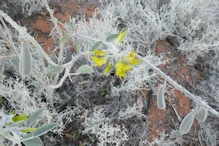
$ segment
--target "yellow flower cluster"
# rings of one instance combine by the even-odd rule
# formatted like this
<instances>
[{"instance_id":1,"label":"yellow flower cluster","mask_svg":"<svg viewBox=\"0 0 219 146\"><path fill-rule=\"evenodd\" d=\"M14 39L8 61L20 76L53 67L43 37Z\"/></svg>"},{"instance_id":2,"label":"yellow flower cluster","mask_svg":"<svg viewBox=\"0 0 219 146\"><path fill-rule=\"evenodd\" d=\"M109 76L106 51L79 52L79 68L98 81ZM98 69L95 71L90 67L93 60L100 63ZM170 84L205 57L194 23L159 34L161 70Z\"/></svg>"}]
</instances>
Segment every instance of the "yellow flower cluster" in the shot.
<instances>
[{"instance_id":1,"label":"yellow flower cluster","mask_svg":"<svg viewBox=\"0 0 219 146\"><path fill-rule=\"evenodd\" d=\"M126 72L130 70L131 70L134 65L138 65L141 61L141 60L136 58L134 50L133 49L129 55L122 58L120 60L115 66L116 70L116 75L120 77L120 79L121 79L126 77ZM94 50L94 55L90 58L95 62L95 66L102 66L106 64L109 57L105 56L106 54L106 52L99 50ZM113 65L111 61L109 61L107 66L104 71L104 75L108 75L111 70L113 66Z\"/></svg>"},{"instance_id":2,"label":"yellow flower cluster","mask_svg":"<svg viewBox=\"0 0 219 146\"><path fill-rule=\"evenodd\" d=\"M135 53L133 49L129 55L124 57L124 61L123 59L119 59L121 60L116 64L116 75L120 77L120 80L123 76L124 78L126 77L126 73L127 71L132 69L132 66L137 65L141 62L141 60L136 58L135 55Z\"/></svg>"}]
</instances>

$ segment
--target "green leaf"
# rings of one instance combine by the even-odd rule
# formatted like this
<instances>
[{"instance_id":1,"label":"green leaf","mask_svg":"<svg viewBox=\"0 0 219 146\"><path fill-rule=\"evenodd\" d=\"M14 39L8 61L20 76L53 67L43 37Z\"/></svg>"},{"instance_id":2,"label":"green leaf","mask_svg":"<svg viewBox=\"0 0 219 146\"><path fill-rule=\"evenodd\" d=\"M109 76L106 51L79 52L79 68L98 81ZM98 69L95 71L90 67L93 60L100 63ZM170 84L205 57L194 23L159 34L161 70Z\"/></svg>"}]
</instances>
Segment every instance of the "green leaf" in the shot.
<instances>
[{"instance_id":1,"label":"green leaf","mask_svg":"<svg viewBox=\"0 0 219 146\"><path fill-rule=\"evenodd\" d=\"M118 34L113 34L109 35L106 39L107 42L114 41L112 40L118 39L116 38L120 35Z\"/></svg>"},{"instance_id":2,"label":"green leaf","mask_svg":"<svg viewBox=\"0 0 219 146\"><path fill-rule=\"evenodd\" d=\"M98 41L98 42L94 44L91 51L93 51L99 48L99 47L102 43L102 41Z\"/></svg>"},{"instance_id":3,"label":"green leaf","mask_svg":"<svg viewBox=\"0 0 219 146\"><path fill-rule=\"evenodd\" d=\"M37 137L35 138L34 138L24 141L23 142L25 146L43 146L43 144L42 140L38 137ZM25 139L29 138L33 136L33 133L29 133L31 134L27 134L22 138Z\"/></svg>"},{"instance_id":4,"label":"green leaf","mask_svg":"<svg viewBox=\"0 0 219 146\"><path fill-rule=\"evenodd\" d=\"M50 66L46 68L46 76L53 74L59 73L63 68L63 66L57 65L53 66Z\"/></svg>"},{"instance_id":5,"label":"green leaf","mask_svg":"<svg viewBox=\"0 0 219 146\"><path fill-rule=\"evenodd\" d=\"M33 125L36 121L38 118L39 120L39 118L42 114L43 113L43 109L41 109L31 115L28 119L26 123L26 126L29 127Z\"/></svg>"},{"instance_id":6,"label":"green leaf","mask_svg":"<svg viewBox=\"0 0 219 146\"><path fill-rule=\"evenodd\" d=\"M84 73L85 75L85 73L89 74L94 72L93 68L91 66L87 65L83 65L79 67L77 71L79 73Z\"/></svg>"},{"instance_id":7,"label":"green leaf","mask_svg":"<svg viewBox=\"0 0 219 146\"><path fill-rule=\"evenodd\" d=\"M34 137L38 137L48 132L54 128L58 125L57 123L53 123L51 124L47 124L42 126L35 131L33 135Z\"/></svg>"},{"instance_id":8,"label":"green leaf","mask_svg":"<svg viewBox=\"0 0 219 146\"><path fill-rule=\"evenodd\" d=\"M11 65L13 65L15 67L19 67L19 63L17 59L13 58L10 60Z\"/></svg>"},{"instance_id":9,"label":"green leaf","mask_svg":"<svg viewBox=\"0 0 219 146\"><path fill-rule=\"evenodd\" d=\"M2 74L4 71L4 64L0 64L0 73Z\"/></svg>"},{"instance_id":10,"label":"green leaf","mask_svg":"<svg viewBox=\"0 0 219 146\"><path fill-rule=\"evenodd\" d=\"M19 71L22 77L23 76L28 75L31 71L32 67L32 63L31 62L32 58L30 50L28 45L27 42L24 42L22 50L20 55L19 70Z\"/></svg>"},{"instance_id":11,"label":"green leaf","mask_svg":"<svg viewBox=\"0 0 219 146\"><path fill-rule=\"evenodd\" d=\"M26 114L22 114L24 115L15 116L11 119L15 122L24 121L28 120L27 119L27 115Z\"/></svg>"},{"instance_id":12,"label":"green leaf","mask_svg":"<svg viewBox=\"0 0 219 146\"><path fill-rule=\"evenodd\" d=\"M61 43L62 42L66 40L70 37L70 34L67 34L65 35L61 38L59 42Z\"/></svg>"},{"instance_id":13,"label":"green leaf","mask_svg":"<svg viewBox=\"0 0 219 146\"><path fill-rule=\"evenodd\" d=\"M106 95L106 94L103 90L100 94L103 96Z\"/></svg>"}]
</instances>

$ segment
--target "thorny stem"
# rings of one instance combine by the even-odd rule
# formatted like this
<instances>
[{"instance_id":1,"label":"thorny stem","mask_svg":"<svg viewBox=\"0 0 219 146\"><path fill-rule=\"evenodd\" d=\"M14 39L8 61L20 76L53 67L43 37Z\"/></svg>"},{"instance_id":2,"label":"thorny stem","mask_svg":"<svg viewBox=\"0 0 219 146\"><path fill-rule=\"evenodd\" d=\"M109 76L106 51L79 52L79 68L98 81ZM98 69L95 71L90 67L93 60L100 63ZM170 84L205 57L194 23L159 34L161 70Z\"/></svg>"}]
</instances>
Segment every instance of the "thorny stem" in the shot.
<instances>
[{"instance_id":1,"label":"thorny stem","mask_svg":"<svg viewBox=\"0 0 219 146\"><path fill-rule=\"evenodd\" d=\"M191 93L186 89L173 80L158 68L149 62L144 58L136 54L136 57L140 59L146 63L148 67L152 69L156 72L163 78L171 84L177 89L179 90L187 96L197 104L200 105L202 105L207 108L210 112L218 117L219 117L219 112L218 112L211 107L198 96L194 95Z\"/></svg>"}]
</instances>

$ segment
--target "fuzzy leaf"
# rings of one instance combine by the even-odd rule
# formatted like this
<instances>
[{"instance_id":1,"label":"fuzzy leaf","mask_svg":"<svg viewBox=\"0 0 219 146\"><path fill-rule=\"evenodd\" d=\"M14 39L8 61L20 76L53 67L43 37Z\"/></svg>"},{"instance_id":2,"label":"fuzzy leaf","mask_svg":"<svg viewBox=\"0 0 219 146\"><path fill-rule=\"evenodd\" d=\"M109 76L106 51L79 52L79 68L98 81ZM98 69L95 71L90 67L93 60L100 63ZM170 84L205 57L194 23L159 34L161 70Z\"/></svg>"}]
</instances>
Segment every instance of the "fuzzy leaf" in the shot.
<instances>
[{"instance_id":1,"label":"fuzzy leaf","mask_svg":"<svg viewBox=\"0 0 219 146\"><path fill-rule=\"evenodd\" d=\"M1 75L4 71L4 64L0 64L0 73Z\"/></svg>"},{"instance_id":2,"label":"fuzzy leaf","mask_svg":"<svg viewBox=\"0 0 219 146\"><path fill-rule=\"evenodd\" d=\"M34 138L29 140L23 141L24 145L27 146L43 146L43 144L42 140L38 137ZM28 134L23 137L23 139L29 138L33 136L32 132L31 134Z\"/></svg>"},{"instance_id":3,"label":"fuzzy leaf","mask_svg":"<svg viewBox=\"0 0 219 146\"><path fill-rule=\"evenodd\" d=\"M33 135L34 137L38 137L48 132L54 128L58 125L57 123L53 123L51 124L47 124L42 126L35 131Z\"/></svg>"},{"instance_id":4,"label":"fuzzy leaf","mask_svg":"<svg viewBox=\"0 0 219 146\"><path fill-rule=\"evenodd\" d=\"M28 47L28 44L25 42L23 45L23 46L20 56L19 67L19 71L22 77L23 76L27 75L31 72L32 64L32 58L30 50Z\"/></svg>"},{"instance_id":5,"label":"fuzzy leaf","mask_svg":"<svg viewBox=\"0 0 219 146\"><path fill-rule=\"evenodd\" d=\"M70 34L68 34L64 35L60 40L60 43L66 40L70 37Z\"/></svg>"},{"instance_id":6,"label":"fuzzy leaf","mask_svg":"<svg viewBox=\"0 0 219 146\"><path fill-rule=\"evenodd\" d=\"M46 76L53 74L59 73L63 68L63 66L57 65L53 65L55 66L50 66L46 68Z\"/></svg>"},{"instance_id":7,"label":"fuzzy leaf","mask_svg":"<svg viewBox=\"0 0 219 146\"><path fill-rule=\"evenodd\" d=\"M11 65L13 65L15 67L19 67L19 63L17 59L13 58L10 60Z\"/></svg>"},{"instance_id":8,"label":"fuzzy leaf","mask_svg":"<svg viewBox=\"0 0 219 146\"><path fill-rule=\"evenodd\" d=\"M166 107L165 96L164 95L165 89L165 85L161 85L158 90L157 97L157 104L160 109L165 109Z\"/></svg>"},{"instance_id":9,"label":"fuzzy leaf","mask_svg":"<svg viewBox=\"0 0 219 146\"><path fill-rule=\"evenodd\" d=\"M181 135L186 134L189 132L193 124L194 120L195 116L194 118L194 114L195 113L191 112L187 115L185 116L187 117L185 117L180 125L180 131Z\"/></svg>"},{"instance_id":10,"label":"fuzzy leaf","mask_svg":"<svg viewBox=\"0 0 219 146\"><path fill-rule=\"evenodd\" d=\"M79 67L77 71L79 73L84 73L85 75L85 73L89 74L94 72L93 68L91 66L87 65L83 65Z\"/></svg>"},{"instance_id":11,"label":"fuzzy leaf","mask_svg":"<svg viewBox=\"0 0 219 146\"><path fill-rule=\"evenodd\" d=\"M118 39L116 38L120 35L118 34L113 34L109 35L106 39L107 42L114 41L112 40Z\"/></svg>"},{"instance_id":12,"label":"fuzzy leaf","mask_svg":"<svg viewBox=\"0 0 219 146\"><path fill-rule=\"evenodd\" d=\"M196 119L200 122L204 122L206 120L208 111L207 110L205 107L201 106L199 109L198 114L197 112Z\"/></svg>"},{"instance_id":13,"label":"fuzzy leaf","mask_svg":"<svg viewBox=\"0 0 219 146\"><path fill-rule=\"evenodd\" d=\"M36 121L38 118L39 120L39 118L42 114L43 113L43 109L41 109L37 111L31 115L28 119L26 123L26 126L29 127L33 125Z\"/></svg>"},{"instance_id":14,"label":"fuzzy leaf","mask_svg":"<svg viewBox=\"0 0 219 146\"><path fill-rule=\"evenodd\" d=\"M91 51L93 51L99 48L99 47L102 43L102 41L98 41L98 42L94 44Z\"/></svg>"}]
</instances>

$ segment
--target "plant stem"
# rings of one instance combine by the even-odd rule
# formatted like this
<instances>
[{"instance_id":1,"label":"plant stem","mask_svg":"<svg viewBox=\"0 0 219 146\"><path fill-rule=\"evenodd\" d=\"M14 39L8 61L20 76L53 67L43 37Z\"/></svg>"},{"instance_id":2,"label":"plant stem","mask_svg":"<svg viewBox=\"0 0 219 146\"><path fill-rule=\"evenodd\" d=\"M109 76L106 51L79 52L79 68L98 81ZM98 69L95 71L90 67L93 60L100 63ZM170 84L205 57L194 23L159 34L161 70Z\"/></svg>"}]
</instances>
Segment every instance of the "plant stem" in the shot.
<instances>
[{"instance_id":1,"label":"plant stem","mask_svg":"<svg viewBox=\"0 0 219 146\"><path fill-rule=\"evenodd\" d=\"M65 72L63 76L60 80L58 84L54 85L50 85L51 88L56 89L62 86L63 84L63 83L67 77L71 75L70 72L70 71L74 64L74 62L83 57L84 57L88 56L92 54L91 52L85 52L87 53L83 53L73 58L70 62L63 65L65 68Z\"/></svg>"}]
</instances>

